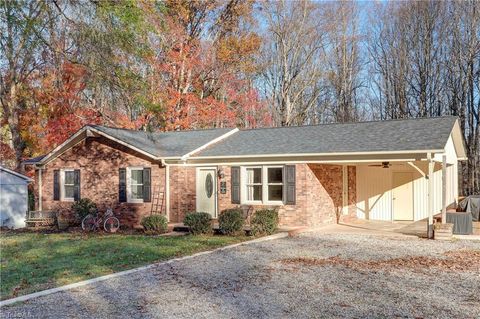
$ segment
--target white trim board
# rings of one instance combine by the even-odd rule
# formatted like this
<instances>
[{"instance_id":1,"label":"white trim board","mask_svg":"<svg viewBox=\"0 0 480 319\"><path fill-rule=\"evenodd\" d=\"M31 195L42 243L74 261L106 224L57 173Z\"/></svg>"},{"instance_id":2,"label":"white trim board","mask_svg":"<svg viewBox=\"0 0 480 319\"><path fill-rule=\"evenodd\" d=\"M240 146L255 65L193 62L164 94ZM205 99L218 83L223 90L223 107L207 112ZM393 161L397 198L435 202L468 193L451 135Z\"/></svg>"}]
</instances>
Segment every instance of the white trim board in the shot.
<instances>
[{"instance_id":1,"label":"white trim board","mask_svg":"<svg viewBox=\"0 0 480 319\"><path fill-rule=\"evenodd\" d=\"M214 165L223 166L233 166L244 165L248 166L263 165L271 165L294 164L335 164L342 165L340 164L350 165L372 163L380 163L385 161L392 162L402 162L415 161L418 159L407 158L403 159L389 159L367 160L323 160L299 160L291 161L293 160L281 161L256 161L248 162L244 161L228 162L220 162L198 163L167 163L167 165L177 167L191 167L210 166Z\"/></svg>"},{"instance_id":2,"label":"white trim board","mask_svg":"<svg viewBox=\"0 0 480 319\"><path fill-rule=\"evenodd\" d=\"M224 134L193 150L182 156L181 155L181 160L185 161L186 160L193 154L198 152L206 148L211 145L216 143L234 134L240 130L237 128L234 129Z\"/></svg>"},{"instance_id":3,"label":"white trim board","mask_svg":"<svg viewBox=\"0 0 480 319\"><path fill-rule=\"evenodd\" d=\"M386 151L364 152L338 152L316 153L293 153L271 154L263 154L239 155L217 156L195 156L191 159L217 159L240 158L253 158L276 157L293 157L316 156L334 156L357 155L378 155L411 154L439 153L444 152L443 148L438 150L416 150L394 151Z\"/></svg>"}]
</instances>

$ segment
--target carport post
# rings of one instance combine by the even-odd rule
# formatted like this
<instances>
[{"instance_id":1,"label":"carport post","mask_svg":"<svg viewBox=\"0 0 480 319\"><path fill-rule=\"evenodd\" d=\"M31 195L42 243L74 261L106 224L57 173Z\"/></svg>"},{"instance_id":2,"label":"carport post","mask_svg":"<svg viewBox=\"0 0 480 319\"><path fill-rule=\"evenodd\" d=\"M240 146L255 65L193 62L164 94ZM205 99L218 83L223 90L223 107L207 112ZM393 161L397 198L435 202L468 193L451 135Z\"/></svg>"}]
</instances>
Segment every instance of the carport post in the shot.
<instances>
[{"instance_id":1,"label":"carport post","mask_svg":"<svg viewBox=\"0 0 480 319\"><path fill-rule=\"evenodd\" d=\"M442 223L446 223L446 164L446 155L443 155L442 160Z\"/></svg>"},{"instance_id":2,"label":"carport post","mask_svg":"<svg viewBox=\"0 0 480 319\"><path fill-rule=\"evenodd\" d=\"M433 182L434 182L433 178L434 164L431 153L428 153L427 157L428 161L428 215L429 213L428 218L427 235L429 239L433 239L434 235L433 230L433 209L434 205L433 198L433 191L434 187Z\"/></svg>"}]
</instances>

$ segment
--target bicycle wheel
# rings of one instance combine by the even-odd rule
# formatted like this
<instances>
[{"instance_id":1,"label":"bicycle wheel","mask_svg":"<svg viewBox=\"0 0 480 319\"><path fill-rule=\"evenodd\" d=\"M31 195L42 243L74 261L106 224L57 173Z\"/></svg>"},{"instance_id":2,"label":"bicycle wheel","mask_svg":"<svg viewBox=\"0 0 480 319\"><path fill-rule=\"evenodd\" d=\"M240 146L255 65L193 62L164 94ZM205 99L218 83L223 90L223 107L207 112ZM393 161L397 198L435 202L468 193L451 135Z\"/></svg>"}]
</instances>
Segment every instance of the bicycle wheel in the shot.
<instances>
[{"instance_id":1,"label":"bicycle wheel","mask_svg":"<svg viewBox=\"0 0 480 319\"><path fill-rule=\"evenodd\" d=\"M119 228L120 227L120 223L118 219L115 217L109 217L105 220L104 224L104 228L106 232L112 233L116 232Z\"/></svg>"},{"instance_id":2,"label":"bicycle wheel","mask_svg":"<svg viewBox=\"0 0 480 319\"><path fill-rule=\"evenodd\" d=\"M82 221L81 225L83 230L86 231L93 231L95 228L95 217L91 215L87 215Z\"/></svg>"}]
</instances>

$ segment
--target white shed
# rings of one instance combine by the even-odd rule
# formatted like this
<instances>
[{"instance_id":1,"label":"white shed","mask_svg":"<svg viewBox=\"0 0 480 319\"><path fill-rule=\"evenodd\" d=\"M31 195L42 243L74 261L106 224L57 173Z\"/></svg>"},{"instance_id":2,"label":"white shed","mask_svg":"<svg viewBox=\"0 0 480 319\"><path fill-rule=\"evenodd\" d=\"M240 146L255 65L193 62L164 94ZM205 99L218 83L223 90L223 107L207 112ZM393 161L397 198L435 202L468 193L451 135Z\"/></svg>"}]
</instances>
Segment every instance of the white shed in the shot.
<instances>
[{"instance_id":1,"label":"white shed","mask_svg":"<svg viewBox=\"0 0 480 319\"><path fill-rule=\"evenodd\" d=\"M9 227L18 228L25 226L25 218L28 207L28 184L33 181L28 177L8 169L0 166L0 225Z\"/></svg>"}]
</instances>

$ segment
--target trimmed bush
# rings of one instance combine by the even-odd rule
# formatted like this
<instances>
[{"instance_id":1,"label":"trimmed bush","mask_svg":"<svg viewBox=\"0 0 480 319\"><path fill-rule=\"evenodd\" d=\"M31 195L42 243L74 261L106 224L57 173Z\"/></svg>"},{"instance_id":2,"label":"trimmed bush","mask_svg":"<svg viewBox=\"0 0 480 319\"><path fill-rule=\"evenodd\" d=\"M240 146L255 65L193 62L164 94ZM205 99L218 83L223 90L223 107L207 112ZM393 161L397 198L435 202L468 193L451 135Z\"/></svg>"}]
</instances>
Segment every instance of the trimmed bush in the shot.
<instances>
[{"instance_id":1,"label":"trimmed bush","mask_svg":"<svg viewBox=\"0 0 480 319\"><path fill-rule=\"evenodd\" d=\"M251 223L252 231L253 235L266 234L270 235L274 233L278 226L279 219L277 210L272 209L265 209L256 211L252 219Z\"/></svg>"},{"instance_id":2,"label":"trimmed bush","mask_svg":"<svg viewBox=\"0 0 480 319\"><path fill-rule=\"evenodd\" d=\"M212 229L211 222L211 218L210 214L203 212L193 212L195 213L190 213L186 215L183 221L184 225L189 227L191 233L195 235L211 233Z\"/></svg>"},{"instance_id":3,"label":"trimmed bush","mask_svg":"<svg viewBox=\"0 0 480 319\"><path fill-rule=\"evenodd\" d=\"M229 209L222 211L219 217L219 225L220 231L224 234L230 235L234 235L238 233L243 230L243 228L245 221L242 210L240 209Z\"/></svg>"},{"instance_id":4,"label":"trimmed bush","mask_svg":"<svg viewBox=\"0 0 480 319\"><path fill-rule=\"evenodd\" d=\"M168 222L166 217L162 215L151 215L149 216L143 217L141 221L141 225L143 226L145 231L149 232L158 233L166 233L168 230Z\"/></svg>"},{"instance_id":5,"label":"trimmed bush","mask_svg":"<svg viewBox=\"0 0 480 319\"><path fill-rule=\"evenodd\" d=\"M74 212L77 219L80 223L88 214L93 214L97 213L97 207L95 203L91 200L87 198L83 198L78 201L74 202L71 207L71 208Z\"/></svg>"}]
</instances>

